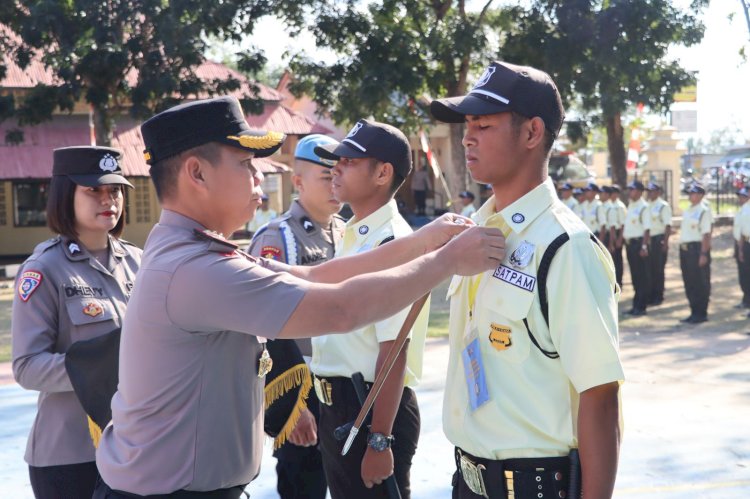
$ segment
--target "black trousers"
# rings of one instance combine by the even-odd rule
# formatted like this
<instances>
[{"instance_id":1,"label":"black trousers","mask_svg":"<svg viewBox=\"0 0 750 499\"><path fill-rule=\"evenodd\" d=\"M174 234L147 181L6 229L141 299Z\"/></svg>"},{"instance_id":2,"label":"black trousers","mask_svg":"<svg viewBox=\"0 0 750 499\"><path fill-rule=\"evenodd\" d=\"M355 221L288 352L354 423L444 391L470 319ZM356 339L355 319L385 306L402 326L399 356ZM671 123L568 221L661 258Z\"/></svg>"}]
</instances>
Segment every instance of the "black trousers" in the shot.
<instances>
[{"instance_id":1,"label":"black trousers","mask_svg":"<svg viewBox=\"0 0 750 499\"><path fill-rule=\"evenodd\" d=\"M711 261L711 257L709 252L707 265L700 267L699 263L701 244L700 242L692 242L680 244L680 263L685 290L691 309L691 316L699 318L706 318L711 288L710 277L711 272L710 267Z\"/></svg>"},{"instance_id":2,"label":"black trousers","mask_svg":"<svg viewBox=\"0 0 750 499\"><path fill-rule=\"evenodd\" d=\"M623 265L622 246L617 247L617 239L619 239L621 233L621 229L617 229L615 233L614 250L610 252L614 265L616 277L616 281L622 290ZM607 237L607 241L606 246L609 250L609 237Z\"/></svg>"},{"instance_id":3,"label":"black trousers","mask_svg":"<svg viewBox=\"0 0 750 499\"><path fill-rule=\"evenodd\" d=\"M90 498L93 493L98 474L95 462L86 462L77 464L41 467L29 466L29 475L33 493L37 499L71 499Z\"/></svg>"},{"instance_id":4,"label":"black trousers","mask_svg":"<svg viewBox=\"0 0 750 499\"><path fill-rule=\"evenodd\" d=\"M281 499L325 499L327 491L327 485L324 472L322 456L318 446L306 447L299 446L287 441L273 453L277 460L276 470L277 474L277 490ZM319 405L316 395L312 392L307 401L308 408L315 417L317 423L320 424Z\"/></svg>"},{"instance_id":5,"label":"black trousers","mask_svg":"<svg viewBox=\"0 0 750 499\"><path fill-rule=\"evenodd\" d=\"M370 489L365 487L361 477L361 464L366 448L367 428L363 425L347 455L341 456L344 441L337 441L334 437L334 429L355 420L361 407L349 378L327 378L332 384L332 406L321 404L321 414L319 430L319 438L325 473L332 499L351 499L388 498L384 484L377 485ZM417 445L420 429L420 417L415 392L409 388L404 389L393 426L393 435L395 439L392 445L394 461L394 475L403 499L410 499L410 469Z\"/></svg>"},{"instance_id":6,"label":"black trousers","mask_svg":"<svg viewBox=\"0 0 750 499\"><path fill-rule=\"evenodd\" d=\"M416 208L416 213L421 215L425 215L426 204L427 190L413 190L414 200Z\"/></svg>"},{"instance_id":7,"label":"black trousers","mask_svg":"<svg viewBox=\"0 0 750 499\"><path fill-rule=\"evenodd\" d=\"M750 306L750 242L745 241L743 244L743 251L745 259L744 263L739 261L739 254L738 249L739 242L735 240L735 245L734 256L737 264L738 272L738 278L741 289L743 293L742 303L746 306Z\"/></svg>"},{"instance_id":8,"label":"black trousers","mask_svg":"<svg viewBox=\"0 0 750 499\"><path fill-rule=\"evenodd\" d=\"M246 485L241 485L229 488L202 492L178 490L169 494L165 494L142 496L112 489L99 477L97 481L92 499L130 499L137 498L160 499L238 499L241 497Z\"/></svg>"},{"instance_id":9,"label":"black trousers","mask_svg":"<svg viewBox=\"0 0 750 499\"><path fill-rule=\"evenodd\" d=\"M627 241L626 250L627 257L630 268L632 281L634 290L633 310L645 310L649 302L650 290L650 281L648 259L640 256L642 245L642 238L632 238Z\"/></svg>"},{"instance_id":10,"label":"black trousers","mask_svg":"<svg viewBox=\"0 0 750 499\"><path fill-rule=\"evenodd\" d=\"M649 303L659 302L663 301L664 296L665 274L665 267L668 253L666 249L661 247L664 240L664 235L657 235L651 237L649 252L649 265L651 284L651 290Z\"/></svg>"}]
</instances>

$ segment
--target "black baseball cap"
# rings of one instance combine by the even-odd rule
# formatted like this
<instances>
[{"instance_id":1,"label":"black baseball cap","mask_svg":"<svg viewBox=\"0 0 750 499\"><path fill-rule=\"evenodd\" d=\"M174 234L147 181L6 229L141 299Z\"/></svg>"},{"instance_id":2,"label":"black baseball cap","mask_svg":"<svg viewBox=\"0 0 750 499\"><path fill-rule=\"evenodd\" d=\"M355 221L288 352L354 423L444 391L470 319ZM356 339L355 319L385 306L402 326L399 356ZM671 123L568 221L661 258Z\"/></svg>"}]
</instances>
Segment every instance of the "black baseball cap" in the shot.
<instances>
[{"instance_id":1,"label":"black baseball cap","mask_svg":"<svg viewBox=\"0 0 750 499\"><path fill-rule=\"evenodd\" d=\"M573 195L575 196L582 195L584 192L585 191L581 188L574 188L573 191Z\"/></svg>"},{"instance_id":2,"label":"black baseball cap","mask_svg":"<svg viewBox=\"0 0 750 499\"><path fill-rule=\"evenodd\" d=\"M266 157L274 153L283 143L285 136L282 132L254 130L250 129L238 100L233 95L185 103L171 108L152 117L141 125L141 131L145 145L144 158L148 164L153 164L195 147L211 142L215 142L239 148L252 153L259 158Z\"/></svg>"},{"instance_id":3,"label":"black baseball cap","mask_svg":"<svg viewBox=\"0 0 750 499\"><path fill-rule=\"evenodd\" d=\"M474 200L475 198L475 194L470 191L463 191L459 193L458 197L460 198L464 198Z\"/></svg>"},{"instance_id":4,"label":"black baseball cap","mask_svg":"<svg viewBox=\"0 0 750 499\"><path fill-rule=\"evenodd\" d=\"M649 191L660 191L662 190L660 185L654 182L649 182L646 187L646 190Z\"/></svg>"},{"instance_id":5,"label":"black baseball cap","mask_svg":"<svg viewBox=\"0 0 750 499\"><path fill-rule=\"evenodd\" d=\"M437 120L450 123L463 123L466 115L488 115L512 111L529 118L539 117L544 121L546 129L557 137L565 116L559 92L551 77L547 73L531 67L514 65L506 62L495 61L491 63L469 93L463 96L433 100L430 106L431 113Z\"/></svg>"},{"instance_id":6,"label":"black baseball cap","mask_svg":"<svg viewBox=\"0 0 750 499\"><path fill-rule=\"evenodd\" d=\"M607 194L611 194L613 191L611 187L606 185L601 187L601 191Z\"/></svg>"},{"instance_id":7,"label":"black baseball cap","mask_svg":"<svg viewBox=\"0 0 750 499\"><path fill-rule=\"evenodd\" d=\"M696 193L705 194L705 189L701 184L697 182L693 182L689 188L687 192L690 193Z\"/></svg>"},{"instance_id":8,"label":"black baseball cap","mask_svg":"<svg viewBox=\"0 0 750 499\"><path fill-rule=\"evenodd\" d=\"M617 184L612 184L610 187L611 191L614 193L620 193L621 191L621 189L619 185Z\"/></svg>"},{"instance_id":9,"label":"black baseball cap","mask_svg":"<svg viewBox=\"0 0 750 499\"><path fill-rule=\"evenodd\" d=\"M337 160L342 157L349 158L374 158L380 161L391 163L396 173L404 179L408 176L412 168L411 149L407 138L400 130L390 125L365 119L360 119L349 132L345 138L339 143L316 146L313 151L323 159Z\"/></svg>"},{"instance_id":10,"label":"black baseball cap","mask_svg":"<svg viewBox=\"0 0 750 499\"><path fill-rule=\"evenodd\" d=\"M635 181L631 181L627 186L627 189L635 189L641 191L645 190L644 184L640 181L634 180Z\"/></svg>"},{"instance_id":11,"label":"black baseball cap","mask_svg":"<svg viewBox=\"0 0 750 499\"><path fill-rule=\"evenodd\" d=\"M107 147L85 146L73 146L53 150L53 176L66 176L78 185L90 187L113 184L120 184L133 188L132 184L124 177L119 161L122 155L120 150Z\"/></svg>"},{"instance_id":12,"label":"black baseball cap","mask_svg":"<svg viewBox=\"0 0 750 499\"><path fill-rule=\"evenodd\" d=\"M560 190L573 190L573 187L571 183L567 182L565 182L560 186Z\"/></svg>"},{"instance_id":13,"label":"black baseball cap","mask_svg":"<svg viewBox=\"0 0 750 499\"><path fill-rule=\"evenodd\" d=\"M593 182L589 182L583 189L585 191L591 191L600 192L600 188L597 184Z\"/></svg>"}]
</instances>

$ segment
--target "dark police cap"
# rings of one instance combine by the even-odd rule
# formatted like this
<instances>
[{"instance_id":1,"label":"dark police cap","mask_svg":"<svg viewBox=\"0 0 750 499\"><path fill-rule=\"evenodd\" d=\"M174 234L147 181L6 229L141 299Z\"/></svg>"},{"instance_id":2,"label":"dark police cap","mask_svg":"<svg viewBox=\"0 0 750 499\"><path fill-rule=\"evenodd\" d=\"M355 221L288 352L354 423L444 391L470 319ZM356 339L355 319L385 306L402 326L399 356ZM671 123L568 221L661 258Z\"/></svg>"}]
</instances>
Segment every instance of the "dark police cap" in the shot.
<instances>
[{"instance_id":1,"label":"dark police cap","mask_svg":"<svg viewBox=\"0 0 750 499\"><path fill-rule=\"evenodd\" d=\"M611 191L614 193L620 193L621 191L621 189L619 185L617 184L612 184L610 187Z\"/></svg>"},{"instance_id":2,"label":"dark police cap","mask_svg":"<svg viewBox=\"0 0 750 499\"><path fill-rule=\"evenodd\" d=\"M494 61L485 71L468 95L434 100L430 107L432 115L440 121L452 123L462 123L467 115L486 115L512 111L529 118L538 117L542 119L546 128L556 137L563 123L565 114L557 87L549 75L535 68Z\"/></svg>"},{"instance_id":3,"label":"dark police cap","mask_svg":"<svg viewBox=\"0 0 750 499\"><path fill-rule=\"evenodd\" d=\"M85 146L72 146L53 150L53 176L66 176L78 185L89 187L112 184L120 184L133 188L132 184L123 177L119 160L122 154L119 150L107 147Z\"/></svg>"},{"instance_id":4,"label":"dark police cap","mask_svg":"<svg viewBox=\"0 0 750 499\"><path fill-rule=\"evenodd\" d=\"M406 178L412 169L411 156L411 149L407 138L400 130L390 125L364 119L360 119L340 143L316 146L313 151L324 159L337 160L342 157L349 158L374 158L380 161L391 163L396 171L402 178Z\"/></svg>"},{"instance_id":5,"label":"dark police cap","mask_svg":"<svg viewBox=\"0 0 750 499\"><path fill-rule=\"evenodd\" d=\"M146 148L144 152L144 158L148 164L153 164L195 147L211 142L216 142L254 153L255 157L265 157L274 153L284 141L285 136L282 132L251 130L248 124L238 100L234 97L227 96L186 103L173 107L154 116L140 126Z\"/></svg>"},{"instance_id":6,"label":"dark police cap","mask_svg":"<svg viewBox=\"0 0 750 499\"><path fill-rule=\"evenodd\" d=\"M649 191L661 191L661 186L658 184L654 182L649 182L646 187L646 190Z\"/></svg>"},{"instance_id":7,"label":"dark police cap","mask_svg":"<svg viewBox=\"0 0 750 499\"><path fill-rule=\"evenodd\" d=\"M611 194L613 191L611 187L606 185L601 187L601 191L607 194Z\"/></svg>"},{"instance_id":8,"label":"dark police cap","mask_svg":"<svg viewBox=\"0 0 750 499\"><path fill-rule=\"evenodd\" d=\"M706 192L704 188L700 183L694 182L689 188L687 192L690 193L694 193L705 194L705 191Z\"/></svg>"},{"instance_id":9,"label":"dark police cap","mask_svg":"<svg viewBox=\"0 0 750 499\"><path fill-rule=\"evenodd\" d=\"M567 182L565 182L560 186L560 190L573 190L573 187L571 183Z\"/></svg>"},{"instance_id":10,"label":"dark police cap","mask_svg":"<svg viewBox=\"0 0 750 499\"><path fill-rule=\"evenodd\" d=\"M600 192L600 188L597 184L593 182L589 182L583 189L585 191L591 191Z\"/></svg>"},{"instance_id":11,"label":"dark police cap","mask_svg":"<svg viewBox=\"0 0 750 499\"><path fill-rule=\"evenodd\" d=\"M641 191L645 190L645 187L643 183L639 181L635 180L630 182L627 186L628 189L633 189Z\"/></svg>"},{"instance_id":12,"label":"dark police cap","mask_svg":"<svg viewBox=\"0 0 750 499\"><path fill-rule=\"evenodd\" d=\"M573 195L575 196L582 195L584 192L585 191L581 188L574 188L573 191Z\"/></svg>"}]
</instances>

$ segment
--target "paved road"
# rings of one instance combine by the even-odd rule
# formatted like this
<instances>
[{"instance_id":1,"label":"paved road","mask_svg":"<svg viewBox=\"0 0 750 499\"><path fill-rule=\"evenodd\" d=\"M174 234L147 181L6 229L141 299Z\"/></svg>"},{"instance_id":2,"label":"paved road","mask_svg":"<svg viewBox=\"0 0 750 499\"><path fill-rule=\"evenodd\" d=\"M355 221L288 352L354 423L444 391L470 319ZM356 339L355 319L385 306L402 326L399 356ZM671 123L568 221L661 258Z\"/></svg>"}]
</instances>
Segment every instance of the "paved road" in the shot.
<instances>
[{"instance_id":1,"label":"paved road","mask_svg":"<svg viewBox=\"0 0 750 499\"><path fill-rule=\"evenodd\" d=\"M626 424L615 497L625 499L746 498L750 495L750 337L743 331L719 332L707 324L689 329L677 328L657 333L624 325L622 335L622 352L628 380L623 387L624 412ZM413 469L413 498L420 499L450 497L449 485L453 467L451 448L442 433L440 425L444 366L447 360L446 340L429 340L425 356L425 379L418 392L423 422L420 444ZM32 497L22 456L27 432L34 416L35 395L14 385L0 386L0 498L25 499ZM249 488L253 498L275 499L273 460L271 454L267 445L261 475Z\"/></svg>"}]
</instances>

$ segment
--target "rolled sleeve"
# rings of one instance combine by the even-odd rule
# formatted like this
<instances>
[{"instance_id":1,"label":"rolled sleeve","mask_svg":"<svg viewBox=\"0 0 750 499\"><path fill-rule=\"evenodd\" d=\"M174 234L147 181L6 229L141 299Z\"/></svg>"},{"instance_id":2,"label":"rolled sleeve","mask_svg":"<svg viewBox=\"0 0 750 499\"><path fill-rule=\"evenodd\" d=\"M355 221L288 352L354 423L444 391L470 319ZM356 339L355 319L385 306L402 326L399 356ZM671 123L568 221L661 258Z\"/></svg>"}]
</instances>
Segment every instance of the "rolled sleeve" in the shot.
<instances>
[{"instance_id":1,"label":"rolled sleeve","mask_svg":"<svg viewBox=\"0 0 750 499\"><path fill-rule=\"evenodd\" d=\"M597 244L581 233L581 237L575 237L561 247L553 261L548 279L549 283L571 283L570 287L564 290L547 289L554 299L550 299L549 318L552 339L559 353L564 370L579 393L593 387L611 382L624 380L624 373L619 357L617 311L617 295L614 272L610 259Z\"/></svg>"}]
</instances>

